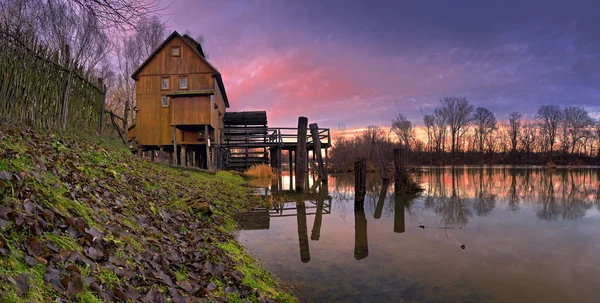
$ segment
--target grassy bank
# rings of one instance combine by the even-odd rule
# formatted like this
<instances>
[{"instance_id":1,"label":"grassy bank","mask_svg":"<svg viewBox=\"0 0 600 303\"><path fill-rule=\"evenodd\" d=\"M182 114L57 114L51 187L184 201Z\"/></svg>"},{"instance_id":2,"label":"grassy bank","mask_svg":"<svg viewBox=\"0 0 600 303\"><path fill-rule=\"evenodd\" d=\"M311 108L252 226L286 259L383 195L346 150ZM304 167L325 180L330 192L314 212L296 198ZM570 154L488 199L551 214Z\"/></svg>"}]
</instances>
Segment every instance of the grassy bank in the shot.
<instances>
[{"instance_id":1,"label":"grassy bank","mask_svg":"<svg viewBox=\"0 0 600 303\"><path fill-rule=\"evenodd\" d=\"M244 180L237 174L225 172L214 174L179 170L133 157L123 146L88 138L37 131L0 122L0 302L63 301L94 302L112 301L155 302L194 302L202 300L238 302L295 301L294 297L281 291L269 274L237 244L232 235L235 225L232 217L237 211L246 209L260 203L248 195ZM212 215L200 212L207 201L212 205Z\"/></svg>"}]
</instances>

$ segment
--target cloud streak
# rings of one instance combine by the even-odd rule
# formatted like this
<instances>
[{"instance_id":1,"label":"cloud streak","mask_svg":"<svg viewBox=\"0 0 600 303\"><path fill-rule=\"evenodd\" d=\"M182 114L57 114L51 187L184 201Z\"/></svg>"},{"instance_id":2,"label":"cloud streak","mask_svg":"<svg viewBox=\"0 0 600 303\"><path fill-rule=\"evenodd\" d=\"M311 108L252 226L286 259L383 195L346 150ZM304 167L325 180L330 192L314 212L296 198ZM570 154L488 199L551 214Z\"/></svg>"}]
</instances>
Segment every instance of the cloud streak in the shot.
<instances>
[{"instance_id":1,"label":"cloud streak","mask_svg":"<svg viewBox=\"0 0 600 303\"><path fill-rule=\"evenodd\" d=\"M600 11L600 3L586 1L565 3L561 1L506 1L493 3L477 1L410 2L393 1L373 3L365 1L232 1L215 2L179 1L170 6L172 13L168 23L174 30L188 30L205 36L211 61L222 71L233 110L268 110L270 126L293 126L300 114L327 127L335 128L341 120L350 128L363 127L369 124L387 125L400 111L415 122L421 123L421 110L427 112L437 105L440 97L451 95L466 96L474 105L488 107L501 119L510 111L518 110L531 117L541 104L580 105L597 112L600 94L600 41L597 37L600 24L593 12Z\"/></svg>"}]
</instances>

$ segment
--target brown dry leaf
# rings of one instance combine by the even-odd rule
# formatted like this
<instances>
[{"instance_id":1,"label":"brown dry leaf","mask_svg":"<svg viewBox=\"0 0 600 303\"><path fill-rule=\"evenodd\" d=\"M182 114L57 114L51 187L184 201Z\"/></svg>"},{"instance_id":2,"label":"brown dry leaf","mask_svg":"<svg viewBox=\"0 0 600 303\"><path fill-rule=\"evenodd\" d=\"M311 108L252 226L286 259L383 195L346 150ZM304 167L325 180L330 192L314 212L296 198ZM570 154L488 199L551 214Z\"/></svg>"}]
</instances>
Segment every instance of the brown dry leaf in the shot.
<instances>
[{"instance_id":1,"label":"brown dry leaf","mask_svg":"<svg viewBox=\"0 0 600 303\"><path fill-rule=\"evenodd\" d=\"M42 255L44 251L41 243L37 238L31 237L26 240L25 246L29 254L35 257Z\"/></svg>"}]
</instances>

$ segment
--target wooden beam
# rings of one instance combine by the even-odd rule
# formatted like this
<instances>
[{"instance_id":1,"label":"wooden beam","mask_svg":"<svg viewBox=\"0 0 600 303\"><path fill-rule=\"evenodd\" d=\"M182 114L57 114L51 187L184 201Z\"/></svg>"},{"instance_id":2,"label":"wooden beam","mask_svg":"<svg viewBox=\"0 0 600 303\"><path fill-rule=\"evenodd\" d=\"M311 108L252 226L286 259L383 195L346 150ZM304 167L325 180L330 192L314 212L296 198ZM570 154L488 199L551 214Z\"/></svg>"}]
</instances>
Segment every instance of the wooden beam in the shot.
<instances>
[{"instance_id":1,"label":"wooden beam","mask_svg":"<svg viewBox=\"0 0 600 303\"><path fill-rule=\"evenodd\" d=\"M354 161L355 185L355 209L360 209L364 208L364 203L366 192L366 160L363 158L359 158Z\"/></svg>"},{"instance_id":2,"label":"wooden beam","mask_svg":"<svg viewBox=\"0 0 600 303\"><path fill-rule=\"evenodd\" d=\"M318 124L313 122L310 126L310 130L313 142L313 161L316 155L317 162L318 166L317 172L318 170L319 175L323 178L323 182L327 182L327 174L323 159L321 152L321 144L319 135Z\"/></svg>"},{"instance_id":3,"label":"wooden beam","mask_svg":"<svg viewBox=\"0 0 600 303\"><path fill-rule=\"evenodd\" d=\"M297 146L296 155L296 168L295 173L296 187L296 191L304 191L305 184L305 179L307 167L307 146L306 146L308 119L305 117L299 117L298 120Z\"/></svg>"},{"instance_id":4,"label":"wooden beam","mask_svg":"<svg viewBox=\"0 0 600 303\"><path fill-rule=\"evenodd\" d=\"M173 126L173 149L174 147L173 155L172 160L173 158L173 165L177 166L178 164L177 146L176 131L176 126Z\"/></svg>"},{"instance_id":5,"label":"wooden beam","mask_svg":"<svg viewBox=\"0 0 600 303\"><path fill-rule=\"evenodd\" d=\"M378 154L378 157L379 169L383 180L385 181L389 180L389 178L385 164L382 154L380 146L378 143L375 143Z\"/></svg>"},{"instance_id":6,"label":"wooden beam","mask_svg":"<svg viewBox=\"0 0 600 303\"><path fill-rule=\"evenodd\" d=\"M395 173L394 177L395 189L396 193L401 188L407 185L407 179L405 163L405 151L403 148L394 149L394 165Z\"/></svg>"}]
</instances>

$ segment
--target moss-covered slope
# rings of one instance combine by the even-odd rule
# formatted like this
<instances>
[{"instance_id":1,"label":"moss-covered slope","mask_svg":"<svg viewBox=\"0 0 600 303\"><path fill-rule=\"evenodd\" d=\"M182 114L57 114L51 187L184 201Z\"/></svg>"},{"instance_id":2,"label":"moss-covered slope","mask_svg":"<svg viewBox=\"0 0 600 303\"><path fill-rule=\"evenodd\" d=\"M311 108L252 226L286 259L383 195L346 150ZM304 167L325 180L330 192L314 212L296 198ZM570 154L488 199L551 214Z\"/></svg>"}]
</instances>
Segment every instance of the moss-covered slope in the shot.
<instances>
[{"instance_id":1,"label":"moss-covered slope","mask_svg":"<svg viewBox=\"0 0 600 303\"><path fill-rule=\"evenodd\" d=\"M39 132L26 127L0 122L0 302L27 302L68 301L93 302L112 301L157 302L247 301L254 302L295 300L292 296L279 291L270 276L253 261L233 239L231 233L235 226L232 216L235 212L252 206L256 201L249 197L242 178L234 173L221 172L216 174L182 171L136 158L122 147L93 139ZM197 213L194 203L211 202L214 212L212 216Z\"/></svg>"}]
</instances>

